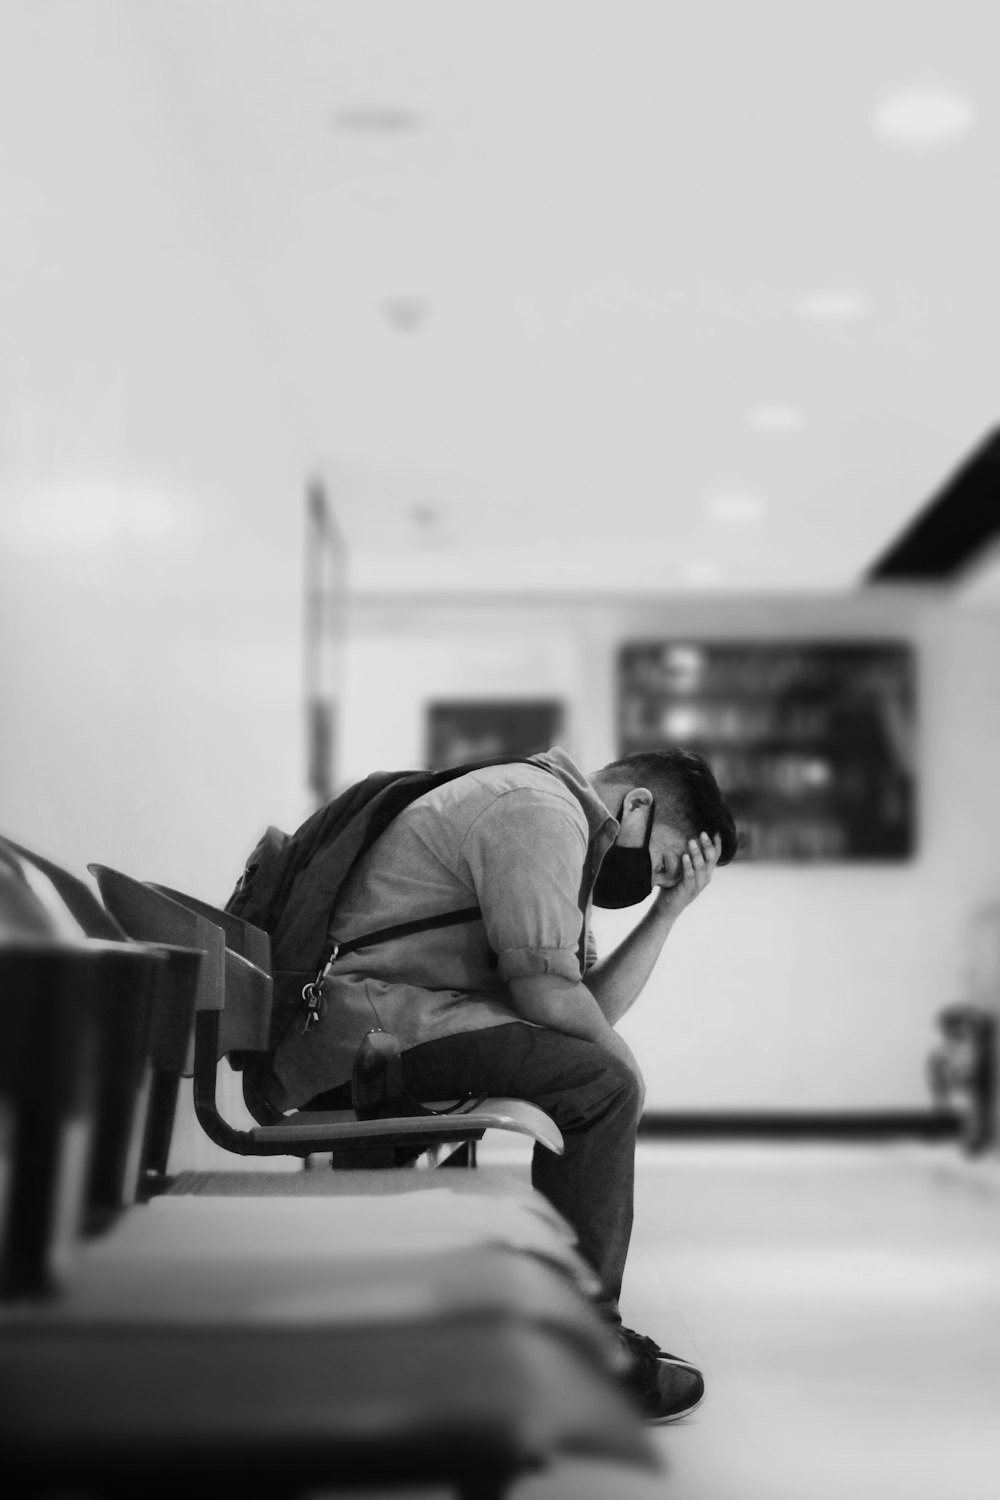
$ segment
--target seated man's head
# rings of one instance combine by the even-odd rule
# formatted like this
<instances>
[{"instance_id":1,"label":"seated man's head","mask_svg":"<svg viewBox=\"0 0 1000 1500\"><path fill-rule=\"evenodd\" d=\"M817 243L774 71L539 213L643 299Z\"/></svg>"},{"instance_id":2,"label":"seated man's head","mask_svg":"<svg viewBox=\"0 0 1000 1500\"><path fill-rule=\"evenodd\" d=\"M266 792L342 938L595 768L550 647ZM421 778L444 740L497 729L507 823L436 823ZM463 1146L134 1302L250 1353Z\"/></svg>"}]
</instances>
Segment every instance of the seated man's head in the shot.
<instances>
[{"instance_id":1,"label":"seated man's head","mask_svg":"<svg viewBox=\"0 0 1000 1500\"><path fill-rule=\"evenodd\" d=\"M737 835L733 817L722 797L713 772L703 756L675 747L658 751L638 752L618 759L589 776L596 792L621 823L613 848L606 857L594 893L599 905L628 905L648 895L650 888L677 885L683 876L682 859L689 840L705 833L717 845L719 865L731 862L737 850Z\"/></svg>"}]
</instances>

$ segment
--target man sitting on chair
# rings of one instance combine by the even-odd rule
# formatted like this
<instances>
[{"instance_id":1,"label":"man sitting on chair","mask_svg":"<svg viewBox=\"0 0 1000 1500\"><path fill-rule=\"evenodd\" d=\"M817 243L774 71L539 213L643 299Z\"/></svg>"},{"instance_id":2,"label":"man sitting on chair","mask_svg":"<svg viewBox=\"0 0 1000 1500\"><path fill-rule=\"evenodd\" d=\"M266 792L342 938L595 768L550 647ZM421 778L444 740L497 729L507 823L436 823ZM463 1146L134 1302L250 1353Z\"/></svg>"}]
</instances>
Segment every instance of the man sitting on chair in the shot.
<instances>
[{"instance_id":1,"label":"man sitting on chair","mask_svg":"<svg viewBox=\"0 0 1000 1500\"><path fill-rule=\"evenodd\" d=\"M324 981L325 1018L307 1031L293 1026L275 1054L272 1096L278 1107L338 1108L350 1104L349 1081L354 1057L367 1032L379 1027L401 1040L403 1087L416 1100L508 1095L533 1102L553 1118L565 1137L563 1157L535 1147L531 1180L569 1222L600 1280L602 1308L618 1329L629 1356L628 1383L648 1420L667 1421L686 1415L703 1399L704 1381L694 1366L621 1325L618 1304L632 1224L635 1141L645 1092L638 1064L614 1026L638 998L678 917L736 852L735 824L706 761L677 748L629 755L587 775L559 747L524 762L479 768L433 789L401 812L347 877L336 905L330 937L340 942L406 921L478 905L482 919L392 939L345 955ZM590 903L617 908L654 899L617 949L598 961L589 928Z\"/></svg>"}]
</instances>

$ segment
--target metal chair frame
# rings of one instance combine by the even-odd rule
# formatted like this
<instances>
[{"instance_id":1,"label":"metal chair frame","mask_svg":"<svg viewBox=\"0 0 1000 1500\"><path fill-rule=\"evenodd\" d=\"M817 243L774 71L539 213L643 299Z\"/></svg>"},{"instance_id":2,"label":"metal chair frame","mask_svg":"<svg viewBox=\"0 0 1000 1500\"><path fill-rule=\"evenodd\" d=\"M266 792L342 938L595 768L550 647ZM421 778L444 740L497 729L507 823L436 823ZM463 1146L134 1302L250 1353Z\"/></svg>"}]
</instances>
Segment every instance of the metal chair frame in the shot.
<instances>
[{"instance_id":1,"label":"metal chair frame","mask_svg":"<svg viewBox=\"0 0 1000 1500\"><path fill-rule=\"evenodd\" d=\"M228 1151L249 1156L307 1156L328 1151L430 1148L446 1143L477 1142L489 1127L524 1134L559 1155L563 1148L562 1136L552 1120L534 1105L518 1099L488 1099L467 1104L445 1115L358 1121L350 1111L299 1112L264 1121L247 1130L237 1129L220 1114L217 1099L217 1062L234 1054L244 1068L257 1069L267 1053L271 1000L271 976L226 943L248 944L247 925L201 902L141 881L103 865L90 864L105 906L129 936L141 941L157 941L199 948L204 954L199 982L190 1072L193 1076L195 1114L209 1138Z\"/></svg>"}]
</instances>

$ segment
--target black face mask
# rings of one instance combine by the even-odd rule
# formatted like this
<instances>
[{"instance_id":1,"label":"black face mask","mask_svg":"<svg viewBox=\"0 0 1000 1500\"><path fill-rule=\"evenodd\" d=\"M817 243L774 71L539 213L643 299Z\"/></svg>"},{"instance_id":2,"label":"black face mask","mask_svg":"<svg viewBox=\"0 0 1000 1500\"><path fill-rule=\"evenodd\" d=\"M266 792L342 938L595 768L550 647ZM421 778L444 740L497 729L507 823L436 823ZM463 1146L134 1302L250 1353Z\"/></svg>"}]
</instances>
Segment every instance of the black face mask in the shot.
<instances>
[{"instance_id":1,"label":"black face mask","mask_svg":"<svg viewBox=\"0 0 1000 1500\"><path fill-rule=\"evenodd\" d=\"M652 869L649 848L655 810L651 807L643 846L623 848L614 843L604 856L593 890L593 903L601 908L618 909L640 903L652 893Z\"/></svg>"}]
</instances>

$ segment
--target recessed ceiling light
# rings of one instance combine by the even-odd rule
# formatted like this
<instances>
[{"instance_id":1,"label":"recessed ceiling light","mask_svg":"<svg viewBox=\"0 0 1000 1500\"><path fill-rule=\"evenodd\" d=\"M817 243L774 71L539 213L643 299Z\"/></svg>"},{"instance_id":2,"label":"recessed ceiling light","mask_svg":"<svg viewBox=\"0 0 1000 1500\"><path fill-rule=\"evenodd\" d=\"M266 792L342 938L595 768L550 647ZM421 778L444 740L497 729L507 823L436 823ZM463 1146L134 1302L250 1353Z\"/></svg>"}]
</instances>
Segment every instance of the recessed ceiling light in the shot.
<instances>
[{"instance_id":1,"label":"recessed ceiling light","mask_svg":"<svg viewBox=\"0 0 1000 1500\"><path fill-rule=\"evenodd\" d=\"M775 403L752 408L746 415L746 425L754 431L772 433L785 433L799 430L803 424L803 414L799 409L789 405Z\"/></svg>"},{"instance_id":2,"label":"recessed ceiling light","mask_svg":"<svg viewBox=\"0 0 1000 1500\"><path fill-rule=\"evenodd\" d=\"M726 522L739 523L753 522L762 518L764 507L761 498L751 491L733 490L719 493L710 497L707 503L708 512L714 519Z\"/></svg>"},{"instance_id":3,"label":"recessed ceiling light","mask_svg":"<svg viewBox=\"0 0 1000 1500\"><path fill-rule=\"evenodd\" d=\"M411 332L423 323L429 311L429 304L421 298L403 294L384 298L381 305L383 313L389 322L400 332Z\"/></svg>"},{"instance_id":4,"label":"recessed ceiling light","mask_svg":"<svg viewBox=\"0 0 1000 1500\"><path fill-rule=\"evenodd\" d=\"M419 546L426 548L442 548L452 546L456 540L456 532L450 523L447 510L436 502L429 500L421 500L410 505L408 513L412 528L411 534Z\"/></svg>"},{"instance_id":5,"label":"recessed ceiling light","mask_svg":"<svg viewBox=\"0 0 1000 1500\"><path fill-rule=\"evenodd\" d=\"M382 134L403 133L416 128L420 123L420 117L414 112L398 106L372 105L351 106L333 112L329 119L337 129L361 133Z\"/></svg>"},{"instance_id":6,"label":"recessed ceiling light","mask_svg":"<svg viewBox=\"0 0 1000 1500\"><path fill-rule=\"evenodd\" d=\"M417 526L430 529L438 525L441 519L441 510L436 504L426 501L417 501L410 506L410 517Z\"/></svg>"},{"instance_id":7,"label":"recessed ceiling light","mask_svg":"<svg viewBox=\"0 0 1000 1500\"><path fill-rule=\"evenodd\" d=\"M975 111L969 99L960 91L947 83L931 81L915 81L895 88L884 97L874 112L873 123L877 132L891 144L920 148L951 144L969 132L975 118Z\"/></svg>"},{"instance_id":8,"label":"recessed ceiling light","mask_svg":"<svg viewBox=\"0 0 1000 1500\"><path fill-rule=\"evenodd\" d=\"M811 321L824 322L843 322L858 321L867 315L869 308L867 300L855 292L845 289L832 288L804 293L797 305L800 316Z\"/></svg>"}]
</instances>

